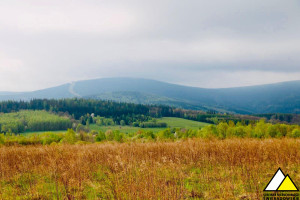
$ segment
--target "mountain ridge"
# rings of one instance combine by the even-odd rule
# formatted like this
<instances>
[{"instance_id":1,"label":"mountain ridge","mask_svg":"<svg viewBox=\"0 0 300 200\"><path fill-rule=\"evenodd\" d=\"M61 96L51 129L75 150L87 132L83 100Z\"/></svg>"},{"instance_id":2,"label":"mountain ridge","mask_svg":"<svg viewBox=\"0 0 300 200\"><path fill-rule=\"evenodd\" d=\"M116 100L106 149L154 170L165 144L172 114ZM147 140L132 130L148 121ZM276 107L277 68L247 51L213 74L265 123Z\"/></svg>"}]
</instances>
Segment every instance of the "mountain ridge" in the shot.
<instances>
[{"instance_id":1,"label":"mountain ridge","mask_svg":"<svg viewBox=\"0 0 300 200\"><path fill-rule=\"evenodd\" d=\"M268 113L272 112L279 113L300 113L300 80L261 85L239 87L227 88L202 88L173 84L149 79L133 78L103 78L99 79L83 80L65 84L58 86L30 92L9 93L9 92L0 93L0 100L27 100L39 98L52 98L56 99L77 97L80 98L106 99L106 100L123 101L134 103L151 104L164 104L187 109L214 110L222 112L230 112L242 114L247 114Z\"/></svg>"}]
</instances>

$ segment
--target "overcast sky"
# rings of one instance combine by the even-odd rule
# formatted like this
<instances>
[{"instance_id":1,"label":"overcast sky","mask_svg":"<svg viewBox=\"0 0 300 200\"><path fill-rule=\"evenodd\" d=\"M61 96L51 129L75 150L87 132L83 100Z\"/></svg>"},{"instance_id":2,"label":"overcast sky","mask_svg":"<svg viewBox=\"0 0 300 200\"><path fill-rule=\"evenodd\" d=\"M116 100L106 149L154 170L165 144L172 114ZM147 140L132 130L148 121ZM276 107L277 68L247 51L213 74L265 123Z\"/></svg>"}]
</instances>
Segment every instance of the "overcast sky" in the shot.
<instances>
[{"instance_id":1,"label":"overcast sky","mask_svg":"<svg viewBox=\"0 0 300 200\"><path fill-rule=\"evenodd\" d=\"M140 77L193 86L213 88L252 85L285 81L300 79L300 0L242 0L186 0L118 0L4 0L0 0L0 91L23 91L40 89L78 80L107 77Z\"/></svg>"}]
</instances>

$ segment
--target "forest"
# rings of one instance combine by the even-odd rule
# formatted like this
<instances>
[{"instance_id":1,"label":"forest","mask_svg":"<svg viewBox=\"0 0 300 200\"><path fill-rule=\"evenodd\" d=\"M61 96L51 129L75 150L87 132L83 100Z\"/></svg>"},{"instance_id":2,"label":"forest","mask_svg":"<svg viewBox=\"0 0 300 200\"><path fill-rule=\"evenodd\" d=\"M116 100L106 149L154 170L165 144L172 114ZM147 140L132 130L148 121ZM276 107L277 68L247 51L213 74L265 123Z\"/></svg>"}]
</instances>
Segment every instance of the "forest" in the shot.
<instances>
[{"instance_id":1,"label":"forest","mask_svg":"<svg viewBox=\"0 0 300 200\"><path fill-rule=\"evenodd\" d=\"M24 110L24 111L9 113L1 114L0 112L0 132L3 133L21 133L27 131L48 131L61 130L65 130L72 127L72 123L70 119L68 117L55 115L45 111Z\"/></svg>"},{"instance_id":2,"label":"forest","mask_svg":"<svg viewBox=\"0 0 300 200\"><path fill-rule=\"evenodd\" d=\"M69 99L35 99L28 101L0 101L0 113L6 113L17 112L21 110L43 110L62 115L70 116L75 120L80 120L81 124L86 125L87 122L92 123L92 115L108 118L111 118L114 124L118 125L123 124L130 125L147 122L153 118L168 117L176 117L213 124L217 124L220 122L225 122L234 121L235 123L240 122L247 124L253 123L265 117L267 121L280 123L300 124L300 117L296 114L278 114L258 115L254 116L248 115L239 115L231 113L219 113L215 111L208 111L188 110L162 105L147 105L128 103L124 103L105 100L82 99L74 98ZM147 126L151 124L144 124Z\"/></svg>"}]
</instances>

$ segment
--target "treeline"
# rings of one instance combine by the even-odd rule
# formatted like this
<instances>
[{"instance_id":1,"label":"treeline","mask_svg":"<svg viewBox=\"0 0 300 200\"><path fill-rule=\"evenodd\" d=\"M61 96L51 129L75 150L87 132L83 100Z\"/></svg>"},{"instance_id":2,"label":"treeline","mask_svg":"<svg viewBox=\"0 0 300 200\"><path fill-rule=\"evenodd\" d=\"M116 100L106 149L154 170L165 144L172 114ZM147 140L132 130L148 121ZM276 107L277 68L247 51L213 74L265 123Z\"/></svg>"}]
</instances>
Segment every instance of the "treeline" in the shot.
<instances>
[{"instance_id":1,"label":"treeline","mask_svg":"<svg viewBox=\"0 0 300 200\"><path fill-rule=\"evenodd\" d=\"M123 120L127 125L131 124L136 121L145 121L149 120L149 117L157 117L170 116L174 115L173 112L173 108L166 106L148 106L139 104L127 103L122 103L110 101L103 100L83 99L79 99L76 98L72 99L64 99L58 100L50 99L36 99L29 101L6 101L0 102L0 112L6 113L19 111L20 110L44 110L57 113L61 112L70 114L74 119L79 120L85 125L87 121L91 121L92 119L91 115L99 116L113 119L114 123L119 124Z\"/></svg>"},{"instance_id":2,"label":"treeline","mask_svg":"<svg viewBox=\"0 0 300 200\"><path fill-rule=\"evenodd\" d=\"M56 116L58 115L51 114L45 111L32 111L26 110L28 111L23 111L12 113L5 113L0 114L0 132L3 133L19 133L27 131L48 131L61 130L65 130L72 127L72 123L70 119L66 117Z\"/></svg>"},{"instance_id":3,"label":"treeline","mask_svg":"<svg viewBox=\"0 0 300 200\"><path fill-rule=\"evenodd\" d=\"M0 145L13 145L17 144L22 145L33 145L42 144L47 145L56 143L81 144L108 141L124 142L141 141L150 141L173 140L189 138L212 138L216 139L237 138L282 138L286 137L295 138L300 138L300 125L275 124L267 123L263 120L262 120L254 124L244 125L240 123L235 124L232 120L229 123L223 122L216 125L210 125L197 130L175 128L171 129L169 128L156 133L152 131L139 130L135 133L128 133L130 134L123 133L118 130L107 130L106 132L98 131L85 132L83 129L78 129L76 132L70 128L66 133L45 133L37 135L33 134L27 136L6 134L8 135L0 134Z\"/></svg>"},{"instance_id":4,"label":"treeline","mask_svg":"<svg viewBox=\"0 0 300 200\"><path fill-rule=\"evenodd\" d=\"M300 124L300 115L279 114L250 116L248 115L240 115L216 113L215 111L207 111L209 112L191 110L187 110L161 105L145 105L129 103L123 103L105 100L83 99L74 98L72 99L62 99L58 100L52 99L36 99L29 101L4 101L0 102L0 112L6 113L15 112L22 110L44 110L57 113L66 113L70 115L75 119L80 121L81 124L86 125L86 123L93 123L93 119L92 115L99 116L112 119L114 124L119 125L123 124L128 125L133 125L134 122L141 123L149 121L153 118L168 117L177 117L196 121L205 122L213 124L217 124L221 122L225 122L234 121L235 123L242 122L245 124L252 124L264 117L270 122L280 122Z\"/></svg>"},{"instance_id":5,"label":"treeline","mask_svg":"<svg viewBox=\"0 0 300 200\"><path fill-rule=\"evenodd\" d=\"M162 128L167 127L167 123L161 122L157 122L156 119L152 119L149 116L141 116L143 117L142 120L139 118L133 118L134 122L130 123L131 126L145 128ZM97 116L98 117L94 117L88 118L92 120L88 120L86 124L82 123L81 124L85 125L93 123L98 125L99 126L111 126L116 125L116 124L112 118L108 118ZM126 124L124 120L121 120L119 125L123 126L127 125ZM152 120L150 121L149 121L150 119Z\"/></svg>"},{"instance_id":6,"label":"treeline","mask_svg":"<svg viewBox=\"0 0 300 200\"><path fill-rule=\"evenodd\" d=\"M151 121L153 122L148 122L136 123L138 122L133 123L134 128L135 127L146 128L166 128L168 124L164 122L157 122L153 121L155 122Z\"/></svg>"},{"instance_id":7,"label":"treeline","mask_svg":"<svg viewBox=\"0 0 300 200\"><path fill-rule=\"evenodd\" d=\"M269 121L275 123L281 122L285 122L293 124L300 124L300 115L298 114L287 114L277 113L273 113L271 114L262 114L254 115L254 116L266 118Z\"/></svg>"},{"instance_id":8,"label":"treeline","mask_svg":"<svg viewBox=\"0 0 300 200\"><path fill-rule=\"evenodd\" d=\"M253 124L249 124L247 125L240 122L236 123L236 124L232 121L226 122L222 122L217 125L210 125L203 128L199 131L200 137L215 137L223 139L225 138L238 137L245 138L243 137L254 138L274 138L291 137L296 138L300 137L300 126L298 125L278 124L266 123L264 119L261 119L260 121Z\"/></svg>"},{"instance_id":9,"label":"treeline","mask_svg":"<svg viewBox=\"0 0 300 200\"><path fill-rule=\"evenodd\" d=\"M208 112L187 110L161 105L145 105L129 103L123 103L104 100L82 99L72 98L74 99L62 99L58 100L52 99L36 99L29 101L6 101L0 102L0 112L6 113L15 112L22 110L44 110L59 113L69 113L74 119L79 120L81 124L86 125L87 122L92 123L92 114L95 116L99 116L112 119L114 123L120 125L122 121L127 125L131 125L135 122L141 123L149 121L153 118L168 117L178 117L198 121L212 123L217 123L221 120L240 120L240 117L236 117L233 115L218 114L214 112ZM245 119L247 123L254 118L253 116L249 119Z\"/></svg>"}]
</instances>

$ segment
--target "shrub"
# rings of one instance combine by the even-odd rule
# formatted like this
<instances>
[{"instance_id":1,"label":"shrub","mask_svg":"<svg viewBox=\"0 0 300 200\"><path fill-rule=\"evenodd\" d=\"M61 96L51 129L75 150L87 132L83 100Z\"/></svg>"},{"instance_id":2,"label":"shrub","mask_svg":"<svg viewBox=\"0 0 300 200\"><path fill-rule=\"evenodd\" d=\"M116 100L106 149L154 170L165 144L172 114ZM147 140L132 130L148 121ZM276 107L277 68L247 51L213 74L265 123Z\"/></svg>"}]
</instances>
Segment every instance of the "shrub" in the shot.
<instances>
[{"instance_id":1,"label":"shrub","mask_svg":"<svg viewBox=\"0 0 300 200\"><path fill-rule=\"evenodd\" d=\"M64 136L63 142L65 143L74 144L76 141L76 134L73 129L68 129L65 135Z\"/></svg>"},{"instance_id":2,"label":"shrub","mask_svg":"<svg viewBox=\"0 0 300 200\"><path fill-rule=\"evenodd\" d=\"M269 135L271 137L276 137L277 135L277 128L274 126L272 125L268 127L267 131L267 135Z\"/></svg>"},{"instance_id":3,"label":"shrub","mask_svg":"<svg viewBox=\"0 0 300 200\"><path fill-rule=\"evenodd\" d=\"M228 125L227 123L223 122L222 122L218 124L217 127L218 136L222 138L225 138L227 133Z\"/></svg>"},{"instance_id":4,"label":"shrub","mask_svg":"<svg viewBox=\"0 0 300 200\"><path fill-rule=\"evenodd\" d=\"M96 137L96 141L99 142L105 140L106 140L106 138L105 134L101 131L100 130Z\"/></svg>"},{"instance_id":5,"label":"shrub","mask_svg":"<svg viewBox=\"0 0 300 200\"><path fill-rule=\"evenodd\" d=\"M93 134L88 133L80 131L82 132L79 133L79 137L80 141L90 142L94 142L94 139Z\"/></svg>"},{"instance_id":6,"label":"shrub","mask_svg":"<svg viewBox=\"0 0 300 200\"><path fill-rule=\"evenodd\" d=\"M4 134L0 134L0 144L5 144L5 138Z\"/></svg>"},{"instance_id":7,"label":"shrub","mask_svg":"<svg viewBox=\"0 0 300 200\"><path fill-rule=\"evenodd\" d=\"M114 135L113 140L119 142L123 142L124 135L122 135L124 134L119 132L121 131L116 130L118 131L114 131Z\"/></svg>"},{"instance_id":8,"label":"shrub","mask_svg":"<svg viewBox=\"0 0 300 200\"><path fill-rule=\"evenodd\" d=\"M217 126L211 125L204 127L200 130L200 137L207 138L214 137L218 137L218 133L216 127Z\"/></svg>"},{"instance_id":9,"label":"shrub","mask_svg":"<svg viewBox=\"0 0 300 200\"><path fill-rule=\"evenodd\" d=\"M246 133L244 129L244 126L237 126L239 127L235 127L234 131L234 135L237 137L245 137Z\"/></svg>"},{"instance_id":10,"label":"shrub","mask_svg":"<svg viewBox=\"0 0 300 200\"><path fill-rule=\"evenodd\" d=\"M292 132L291 137L297 138L300 137L300 129L294 129Z\"/></svg>"},{"instance_id":11,"label":"shrub","mask_svg":"<svg viewBox=\"0 0 300 200\"><path fill-rule=\"evenodd\" d=\"M158 137L161 139L174 139L175 138L174 135L170 130L171 129L168 129L161 131L158 133Z\"/></svg>"},{"instance_id":12,"label":"shrub","mask_svg":"<svg viewBox=\"0 0 300 200\"><path fill-rule=\"evenodd\" d=\"M63 138L64 137L60 134L53 133L49 132L51 133L46 133L42 135L43 139L42 138L42 142L44 145L48 145L54 143L59 143Z\"/></svg>"},{"instance_id":13,"label":"shrub","mask_svg":"<svg viewBox=\"0 0 300 200\"><path fill-rule=\"evenodd\" d=\"M78 124L76 128L76 131L77 133L82 132L90 132L90 129L88 127L81 125L83 124Z\"/></svg>"},{"instance_id":14,"label":"shrub","mask_svg":"<svg viewBox=\"0 0 300 200\"><path fill-rule=\"evenodd\" d=\"M154 131L147 131L141 134L147 139L155 139L156 137L156 135L152 132Z\"/></svg>"},{"instance_id":15,"label":"shrub","mask_svg":"<svg viewBox=\"0 0 300 200\"><path fill-rule=\"evenodd\" d=\"M107 140L112 141L114 138L114 134L112 130L108 130L105 132L105 136Z\"/></svg>"}]
</instances>

